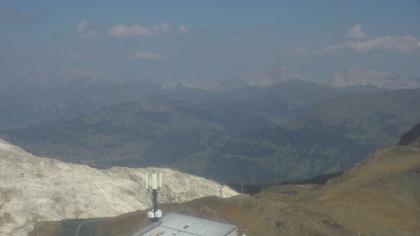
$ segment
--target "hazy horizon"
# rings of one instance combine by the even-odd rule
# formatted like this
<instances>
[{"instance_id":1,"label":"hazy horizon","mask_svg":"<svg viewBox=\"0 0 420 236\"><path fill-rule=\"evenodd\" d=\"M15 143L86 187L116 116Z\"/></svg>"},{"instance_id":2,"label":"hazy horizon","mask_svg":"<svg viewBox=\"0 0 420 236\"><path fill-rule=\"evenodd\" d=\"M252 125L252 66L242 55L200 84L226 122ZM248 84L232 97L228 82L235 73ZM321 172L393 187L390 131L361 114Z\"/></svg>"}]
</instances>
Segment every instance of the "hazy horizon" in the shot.
<instances>
[{"instance_id":1,"label":"hazy horizon","mask_svg":"<svg viewBox=\"0 0 420 236\"><path fill-rule=\"evenodd\" d=\"M357 1L332 0L328 1L272 1L254 2L250 1L210 2L186 1L167 2L159 1L126 1L122 2L102 1L35 1L0 1L0 27L1 77L43 76L64 77L72 73L83 73L87 75L139 77L160 80L199 79L226 79L240 77L251 71L267 71L275 73L284 70L317 80L326 79L339 72L353 68L397 74L405 78L420 78L420 42L420 2L413 0L397 1Z\"/></svg>"}]
</instances>

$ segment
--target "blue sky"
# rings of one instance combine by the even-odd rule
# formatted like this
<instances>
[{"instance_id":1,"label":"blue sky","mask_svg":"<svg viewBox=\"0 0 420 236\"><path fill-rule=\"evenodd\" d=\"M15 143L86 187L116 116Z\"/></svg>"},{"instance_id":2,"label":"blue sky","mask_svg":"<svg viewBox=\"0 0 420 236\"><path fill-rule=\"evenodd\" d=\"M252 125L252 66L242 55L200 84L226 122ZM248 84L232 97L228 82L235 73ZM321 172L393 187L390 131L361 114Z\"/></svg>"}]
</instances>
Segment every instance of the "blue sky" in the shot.
<instances>
[{"instance_id":1,"label":"blue sky","mask_svg":"<svg viewBox=\"0 0 420 236\"><path fill-rule=\"evenodd\" d=\"M123 75L162 79L193 79L236 78L250 71L268 70L275 71L284 68L319 79L327 78L337 72L353 67L359 67L369 70L397 73L404 77L420 78L420 2L416 0L390 1L359 0L281 1L201 1L197 0L157 1L109 1L105 0L87 1L42 0L36 1L0 1L0 71L3 76L13 74L29 74L35 71L41 71L66 74L72 71L82 71L95 74Z\"/></svg>"}]
</instances>

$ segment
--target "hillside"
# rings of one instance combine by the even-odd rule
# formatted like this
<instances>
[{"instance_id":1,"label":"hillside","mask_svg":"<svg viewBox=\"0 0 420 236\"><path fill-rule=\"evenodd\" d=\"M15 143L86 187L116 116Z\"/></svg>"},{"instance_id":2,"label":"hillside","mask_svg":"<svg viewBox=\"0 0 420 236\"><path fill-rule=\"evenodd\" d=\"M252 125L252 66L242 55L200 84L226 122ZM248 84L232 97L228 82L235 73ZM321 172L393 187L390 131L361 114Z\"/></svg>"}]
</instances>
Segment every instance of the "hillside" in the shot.
<instances>
[{"instance_id":1,"label":"hillside","mask_svg":"<svg viewBox=\"0 0 420 236\"><path fill-rule=\"evenodd\" d=\"M91 113L104 107L126 102L136 101L160 90L158 85L147 81L126 81L122 78L118 79L94 78L87 76L76 76L72 75L69 80L58 77L48 78L12 78L8 79L0 77L0 131L6 129L24 127L34 124L52 122Z\"/></svg>"},{"instance_id":2,"label":"hillside","mask_svg":"<svg viewBox=\"0 0 420 236\"><path fill-rule=\"evenodd\" d=\"M418 223L420 218L420 149L413 147L394 146L379 150L373 155L356 167L346 172L340 177L333 179L325 186L311 185L287 185L269 188L254 197L246 196L239 196L227 199L218 199L213 197L200 199L181 204L171 204L163 206L164 212L178 212L235 223L247 235L335 235L383 235L387 236L400 235L414 236L420 234L420 227ZM103 219L97 222L89 222L84 225L79 235L99 235L105 232L111 236L117 236L129 235L148 224L144 211L139 211L117 217ZM61 236L73 235L76 228L83 221L65 221L61 222L47 222L39 225L30 235Z\"/></svg>"},{"instance_id":3,"label":"hillside","mask_svg":"<svg viewBox=\"0 0 420 236\"><path fill-rule=\"evenodd\" d=\"M400 142L399 140L399 145L410 145L420 147L420 124L418 124L418 125L401 137Z\"/></svg>"},{"instance_id":4,"label":"hillside","mask_svg":"<svg viewBox=\"0 0 420 236\"><path fill-rule=\"evenodd\" d=\"M218 92L196 88L191 88L180 85L168 90L161 83L142 79L110 78L97 78L89 76L78 76L72 75L69 79L57 78L13 78L7 79L0 76L0 130L25 127L33 124L54 122L89 114L104 108L123 103L130 103L163 95L173 101L178 100L201 104L206 103L205 107L217 109L225 106L232 108L239 104L239 110L246 108L255 111L256 105L260 105L264 113L281 111L282 119L286 120L298 114L323 98L354 91L350 89L338 89L317 85L313 83L297 81L289 81L276 84L268 88L263 88L248 86L235 89L228 89L223 92ZM273 110L263 109L273 102L284 105ZM248 107L243 105L249 102L254 104ZM279 109L289 105L291 109Z\"/></svg>"},{"instance_id":5,"label":"hillside","mask_svg":"<svg viewBox=\"0 0 420 236\"><path fill-rule=\"evenodd\" d=\"M51 220L59 220L71 218L81 218L113 216L128 212L148 208L151 204L150 194L145 188L145 176L147 172L158 171L163 173L164 182L160 198L160 202L181 202L212 195L219 195L219 184L205 179L169 169L149 168L142 169L114 168L102 170L94 169L84 165L69 164L56 160L34 156L27 152L0 139L0 235L24 235L31 230L34 224L40 221ZM223 196L227 197L237 194L226 186L223 190Z\"/></svg>"},{"instance_id":6,"label":"hillside","mask_svg":"<svg viewBox=\"0 0 420 236\"><path fill-rule=\"evenodd\" d=\"M264 182L291 181L339 171L351 167L381 146L397 142L397 138L412 127L420 118L420 89L367 93L357 93L353 90L341 90L301 81L287 81L266 87L245 87L219 93L181 87L163 91L165 95L153 96L133 102L118 104L74 117L52 122L34 124L26 127L3 130L0 135L9 141L37 155L50 157L73 163L84 163L97 168L108 168L113 166L136 167L155 166L172 168L226 183L245 181L256 185Z\"/></svg>"},{"instance_id":7,"label":"hillside","mask_svg":"<svg viewBox=\"0 0 420 236\"><path fill-rule=\"evenodd\" d=\"M419 149L407 147L392 147L379 150L370 158L359 166L347 172L341 179L326 186L324 191L319 198L321 204L318 209L327 209L326 212L345 225L358 231L370 234L399 235L415 235L420 233L420 226L418 222L420 218L420 154ZM339 209L346 209L345 213Z\"/></svg>"},{"instance_id":8,"label":"hillside","mask_svg":"<svg viewBox=\"0 0 420 236\"><path fill-rule=\"evenodd\" d=\"M367 144L363 146L350 138L343 136L342 130L331 130L310 127L301 129L271 128L274 124L260 115L245 110L225 109L215 111L185 103L168 101L166 98L138 103L128 103L101 110L90 115L55 123L35 126L5 132L5 136L12 142L38 155L49 156L73 163L84 163L101 168L108 168L114 166L141 167L150 165L175 168L193 174L227 183L244 181L255 183L300 179L341 170L351 166L365 156L373 148ZM323 140L319 140L319 135L324 136ZM242 134L234 134L240 130Z\"/></svg>"},{"instance_id":9,"label":"hillside","mask_svg":"<svg viewBox=\"0 0 420 236\"><path fill-rule=\"evenodd\" d=\"M414 89L410 90L401 90L366 93L355 95L345 95L325 100L309 114L301 117L295 125L305 127L309 126L314 127L321 127L325 129L342 129L345 135L363 144L370 144L379 147L385 144L392 144L398 142L398 138L412 128L420 119L420 89Z\"/></svg>"}]
</instances>

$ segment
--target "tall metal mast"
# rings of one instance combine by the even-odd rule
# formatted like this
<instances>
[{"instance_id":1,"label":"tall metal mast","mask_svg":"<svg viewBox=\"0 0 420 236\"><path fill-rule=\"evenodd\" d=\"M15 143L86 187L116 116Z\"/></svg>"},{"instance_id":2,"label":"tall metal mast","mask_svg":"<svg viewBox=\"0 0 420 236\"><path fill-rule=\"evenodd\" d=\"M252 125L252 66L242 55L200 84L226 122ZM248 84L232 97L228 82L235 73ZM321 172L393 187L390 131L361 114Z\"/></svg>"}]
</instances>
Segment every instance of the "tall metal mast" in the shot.
<instances>
[{"instance_id":1,"label":"tall metal mast","mask_svg":"<svg viewBox=\"0 0 420 236\"><path fill-rule=\"evenodd\" d=\"M152 201L153 207L152 205L152 210L147 212L147 215L149 219L153 222L157 222L162 216L162 211L158 209L158 190L160 190L162 186L162 174L160 173L147 173L146 176L146 189L152 191Z\"/></svg>"}]
</instances>

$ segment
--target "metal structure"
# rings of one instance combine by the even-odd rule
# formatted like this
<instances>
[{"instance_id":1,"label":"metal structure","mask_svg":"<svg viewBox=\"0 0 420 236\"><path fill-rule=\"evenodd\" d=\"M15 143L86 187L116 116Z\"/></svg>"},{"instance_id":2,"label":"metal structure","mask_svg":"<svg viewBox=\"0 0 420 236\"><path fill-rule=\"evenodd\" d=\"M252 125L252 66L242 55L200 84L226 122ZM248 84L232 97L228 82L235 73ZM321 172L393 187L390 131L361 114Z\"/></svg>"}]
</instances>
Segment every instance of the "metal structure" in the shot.
<instances>
[{"instance_id":1,"label":"metal structure","mask_svg":"<svg viewBox=\"0 0 420 236\"><path fill-rule=\"evenodd\" d=\"M164 236L238 236L238 230L236 226L231 224L223 223L215 221L189 216L176 213L169 213L158 222L155 223L146 228L141 231L134 234L131 236L157 236L155 235Z\"/></svg>"},{"instance_id":2,"label":"metal structure","mask_svg":"<svg viewBox=\"0 0 420 236\"><path fill-rule=\"evenodd\" d=\"M158 209L158 190L160 190L162 186L162 174L160 173L147 173L146 176L146 189L152 192L152 201L153 207L152 205L152 210L147 212L147 217L153 222L157 222L162 216L162 211Z\"/></svg>"}]
</instances>

